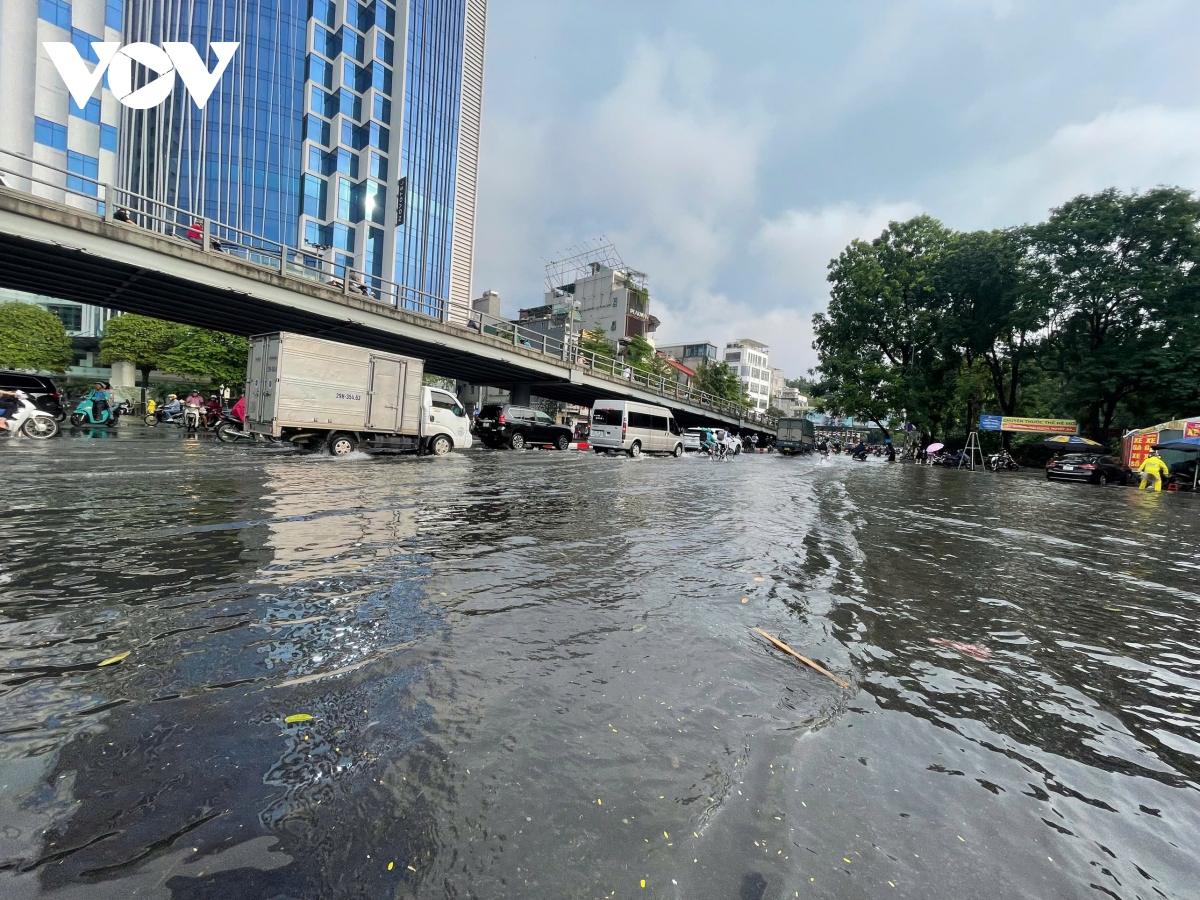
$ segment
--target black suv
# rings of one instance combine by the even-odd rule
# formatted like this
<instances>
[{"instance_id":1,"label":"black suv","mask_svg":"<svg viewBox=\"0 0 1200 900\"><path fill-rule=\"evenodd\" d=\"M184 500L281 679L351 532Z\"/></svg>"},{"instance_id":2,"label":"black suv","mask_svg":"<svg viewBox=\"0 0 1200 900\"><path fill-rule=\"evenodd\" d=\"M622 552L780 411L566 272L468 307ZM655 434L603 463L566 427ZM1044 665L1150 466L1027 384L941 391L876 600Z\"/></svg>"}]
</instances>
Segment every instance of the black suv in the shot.
<instances>
[{"instance_id":1,"label":"black suv","mask_svg":"<svg viewBox=\"0 0 1200 900\"><path fill-rule=\"evenodd\" d=\"M476 432L482 443L494 449L505 447L519 450L531 445L548 445L564 451L568 449L573 437L573 431L569 426L557 424L546 413L530 408L507 404L483 406L476 421Z\"/></svg>"},{"instance_id":2,"label":"black suv","mask_svg":"<svg viewBox=\"0 0 1200 900\"><path fill-rule=\"evenodd\" d=\"M65 412L61 404L62 397L53 381L45 376L35 375L7 370L2 370L0 374L0 390L11 391L23 391L30 396L36 406L61 421L65 418Z\"/></svg>"}]
</instances>

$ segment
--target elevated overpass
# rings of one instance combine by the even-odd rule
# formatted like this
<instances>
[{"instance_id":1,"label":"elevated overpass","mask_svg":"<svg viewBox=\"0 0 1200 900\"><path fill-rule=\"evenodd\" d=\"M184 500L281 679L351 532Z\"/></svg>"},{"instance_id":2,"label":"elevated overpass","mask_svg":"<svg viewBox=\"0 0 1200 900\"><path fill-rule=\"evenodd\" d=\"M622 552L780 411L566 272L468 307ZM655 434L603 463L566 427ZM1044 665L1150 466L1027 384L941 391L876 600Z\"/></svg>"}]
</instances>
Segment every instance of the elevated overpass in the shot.
<instances>
[{"instance_id":1,"label":"elevated overpass","mask_svg":"<svg viewBox=\"0 0 1200 900\"><path fill-rule=\"evenodd\" d=\"M503 387L586 406L598 399L614 397L666 405L684 426L708 424L767 435L775 433L775 420L653 374L625 367L623 361L580 351L506 320L492 319L469 309L453 309L443 300L341 269L313 257L314 252L266 242L211 221L198 219L189 241L190 214L97 183L95 196L66 190L60 185L0 166L6 185L0 187L0 286L243 335L285 330L423 358L430 373L474 383ZM117 204L130 207L137 225L113 220Z\"/></svg>"}]
</instances>

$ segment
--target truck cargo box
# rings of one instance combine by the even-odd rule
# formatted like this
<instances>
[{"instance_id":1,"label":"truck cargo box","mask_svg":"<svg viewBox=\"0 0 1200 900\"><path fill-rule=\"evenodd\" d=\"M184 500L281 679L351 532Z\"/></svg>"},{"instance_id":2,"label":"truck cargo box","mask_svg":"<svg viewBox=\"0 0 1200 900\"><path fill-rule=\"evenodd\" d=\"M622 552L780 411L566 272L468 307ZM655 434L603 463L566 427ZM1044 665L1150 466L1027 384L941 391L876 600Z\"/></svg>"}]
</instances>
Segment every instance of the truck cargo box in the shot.
<instances>
[{"instance_id":1,"label":"truck cargo box","mask_svg":"<svg viewBox=\"0 0 1200 900\"><path fill-rule=\"evenodd\" d=\"M285 430L306 429L418 436L421 424L420 402L424 367L423 360L292 333L282 332L255 336L250 339L246 392L246 428L251 432L280 438Z\"/></svg>"}]
</instances>

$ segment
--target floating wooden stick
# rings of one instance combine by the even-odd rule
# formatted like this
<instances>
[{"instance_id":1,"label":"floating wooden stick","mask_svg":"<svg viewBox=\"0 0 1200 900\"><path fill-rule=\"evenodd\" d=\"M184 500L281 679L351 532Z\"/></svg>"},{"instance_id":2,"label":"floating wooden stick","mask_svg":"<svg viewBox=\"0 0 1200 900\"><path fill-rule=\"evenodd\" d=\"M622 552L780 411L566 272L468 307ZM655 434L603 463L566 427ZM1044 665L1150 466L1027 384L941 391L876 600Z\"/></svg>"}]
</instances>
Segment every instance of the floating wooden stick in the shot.
<instances>
[{"instance_id":1,"label":"floating wooden stick","mask_svg":"<svg viewBox=\"0 0 1200 900\"><path fill-rule=\"evenodd\" d=\"M777 647L819 672L831 679L843 688L850 689L849 684L820 665L793 650L788 646L756 626L753 631L757 632Z\"/></svg>"}]
</instances>

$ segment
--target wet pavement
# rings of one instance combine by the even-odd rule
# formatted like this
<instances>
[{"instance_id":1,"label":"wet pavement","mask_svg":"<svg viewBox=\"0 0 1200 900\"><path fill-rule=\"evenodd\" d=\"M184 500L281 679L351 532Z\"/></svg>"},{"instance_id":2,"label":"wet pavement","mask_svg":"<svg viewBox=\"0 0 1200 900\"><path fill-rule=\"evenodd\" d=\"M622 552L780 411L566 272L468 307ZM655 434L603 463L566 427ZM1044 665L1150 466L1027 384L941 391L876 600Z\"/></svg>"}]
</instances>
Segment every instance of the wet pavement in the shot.
<instances>
[{"instance_id":1,"label":"wet pavement","mask_svg":"<svg viewBox=\"0 0 1200 900\"><path fill-rule=\"evenodd\" d=\"M730 461L601 458L590 453L472 451L439 459L296 456L279 448L232 446L134 427L0 446L5 488L0 533L0 896L7 898L735 898L1194 898L1200 894L1200 714L1200 506L1194 497L1047 483L1035 474L997 475L764 455ZM769 646L750 630L759 626L852 683L849 691Z\"/></svg>"}]
</instances>

